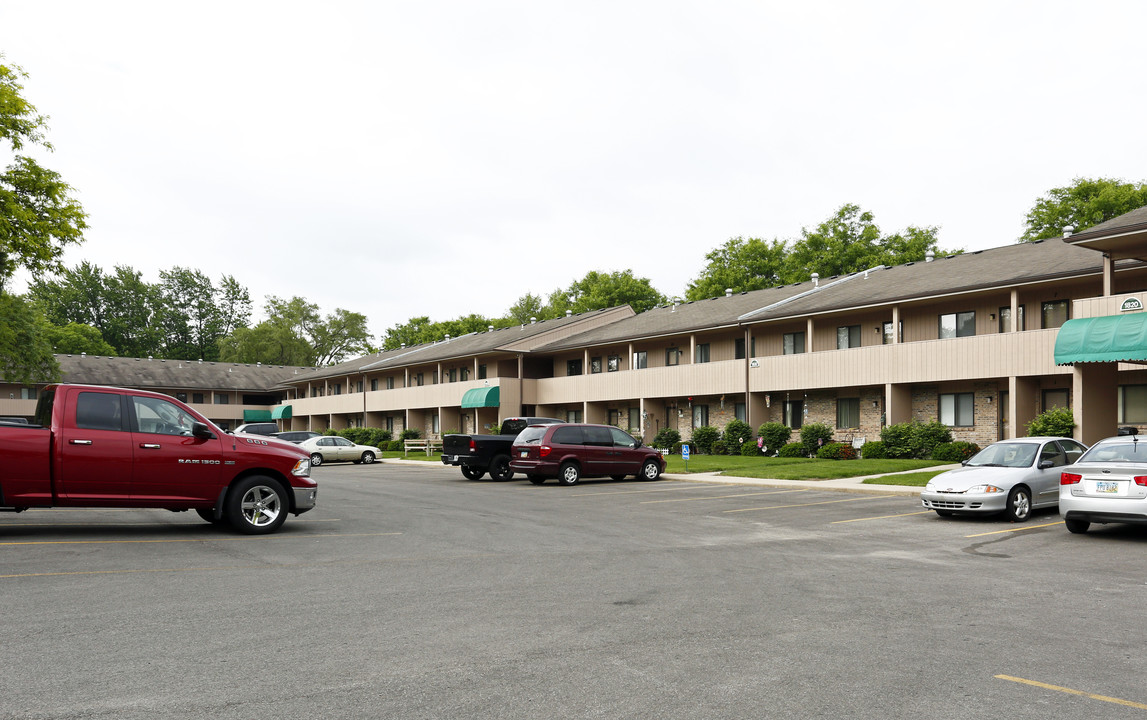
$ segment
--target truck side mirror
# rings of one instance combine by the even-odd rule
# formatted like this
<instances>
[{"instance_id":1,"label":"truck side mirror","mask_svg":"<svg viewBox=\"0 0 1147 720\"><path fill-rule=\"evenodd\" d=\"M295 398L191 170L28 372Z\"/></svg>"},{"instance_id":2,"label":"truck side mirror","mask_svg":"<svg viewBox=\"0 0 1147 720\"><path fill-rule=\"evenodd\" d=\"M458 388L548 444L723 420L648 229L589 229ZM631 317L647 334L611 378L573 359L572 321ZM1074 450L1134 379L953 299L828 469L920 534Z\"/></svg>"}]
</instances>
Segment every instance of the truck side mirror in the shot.
<instances>
[{"instance_id":1,"label":"truck side mirror","mask_svg":"<svg viewBox=\"0 0 1147 720\"><path fill-rule=\"evenodd\" d=\"M214 437L208 426L204 423L196 421L192 423L191 434L195 437L204 439Z\"/></svg>"}]
</instances>

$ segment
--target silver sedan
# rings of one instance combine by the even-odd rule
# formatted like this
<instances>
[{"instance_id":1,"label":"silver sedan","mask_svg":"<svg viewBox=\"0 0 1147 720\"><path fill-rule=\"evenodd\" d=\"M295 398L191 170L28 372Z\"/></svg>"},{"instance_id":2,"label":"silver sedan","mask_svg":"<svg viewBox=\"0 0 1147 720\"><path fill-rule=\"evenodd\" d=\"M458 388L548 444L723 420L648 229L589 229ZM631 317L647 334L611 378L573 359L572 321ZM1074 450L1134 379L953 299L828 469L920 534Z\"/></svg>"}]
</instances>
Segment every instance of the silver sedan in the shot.
<instances>
[{"instance_id":1,"label":"silver sedan","mask_svg":"<svg viewBox=\"0 0 1147 720\"><path fill-rule=\"evenodd\" d=\"M1085 533L1092 523L1147 523L1147 439L1139 440L1136 434L1105 439L1098 442L1082 457L1077 465L1062 472L1059 490L1059 509L1068 530L1073 533Z\"/></svg>"},{"instance_id":2,"label":"silver sedan","mask_svg":"<svg viewBox=\"0 0 1147 720\"><path fill-rule=\"evenodd\" d=\"M381 454L380 449L374 446L360 445L340 436L320 436L310 438L299 443L299 447L309 452L312 466L319 466L325 462L338 461L350 461L356 464L362 463L371 465Z\"/></svg>"},{"instance_id":3,"label":"silver sedan","mask_svg":"<svg viewBox=\"0 0 1147 720\"><path fill-rule=\"evenodd\" d=\"M1072 464L1087 450L1086 446L1071 439L1051 437L1027 437L993 443L962 463L962 467L938 475L928 482L921 494L922 506L945 517L960 513L1005 513L1009 520L1020 522L1028 520L1034 508L1055 506L1059 499L1060 467Z\"/></svg>"}]
</instances>

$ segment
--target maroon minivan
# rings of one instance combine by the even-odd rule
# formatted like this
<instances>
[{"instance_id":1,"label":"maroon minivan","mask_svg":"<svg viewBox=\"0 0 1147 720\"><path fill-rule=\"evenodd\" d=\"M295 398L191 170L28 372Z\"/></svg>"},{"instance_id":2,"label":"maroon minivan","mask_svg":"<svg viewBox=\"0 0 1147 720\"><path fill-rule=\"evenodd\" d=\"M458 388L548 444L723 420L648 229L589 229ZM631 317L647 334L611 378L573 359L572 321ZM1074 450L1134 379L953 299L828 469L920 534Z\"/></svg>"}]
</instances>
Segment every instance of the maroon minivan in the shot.
<instances>
[{"instance_id":1,"label":"maroon minivan","mask_svg":"<svg viewBox=\"0 0 1147 720\"><path fill-rule=\"evenodd\" d=\"M631 435L614 426L586 424L558 424L543 426L529 426L518 435L512 447L510 467L515 473L524 473L533 484L541 484L548 478L557 478L561 485L575 485L581 477L610 477L616 480L632 475L639 479L656 480L665 469L666 462L660 452L643 445Z\"/></svg>"}]
</instances>

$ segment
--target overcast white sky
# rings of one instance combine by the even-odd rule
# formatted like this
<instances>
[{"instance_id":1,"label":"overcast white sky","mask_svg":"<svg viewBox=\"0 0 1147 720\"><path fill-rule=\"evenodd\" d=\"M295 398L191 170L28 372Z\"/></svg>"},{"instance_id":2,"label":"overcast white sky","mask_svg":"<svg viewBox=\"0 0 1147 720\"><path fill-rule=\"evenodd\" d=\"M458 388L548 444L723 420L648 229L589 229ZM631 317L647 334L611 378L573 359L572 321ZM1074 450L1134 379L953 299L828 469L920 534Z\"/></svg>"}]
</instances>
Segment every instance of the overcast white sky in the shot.
<instances>
[{"instance_id":1,"label":"overcast white sky","mask_svg":"<svg viewBox=\"0 0 1147 720\"><path fill-rule=\"evenodd\" d=\"M67 252L66 264L131 265L151 281L174 265L234 276L250 289L258 315L266 295L303 296L327 312L340 307L366 314L374 334L419 315L445 321L471 312L500 317L525 292L546 295L593 270L632 270L668 296L680 295L705 265L705 254L731 237L794 238L849 201L871 211L886 234L911 225L940 225L941 247L975 249L1011 244L1022 232L1023 216L1040 195L1079 176L1147 180L1143 43L1147 1L1023 2L589 2L121 2L0 0L0 54L29 73L24 96L50 117L49 137L57 152L35 155L67 179L91 217L85 244Z\"/></svg>"}]
</instances>

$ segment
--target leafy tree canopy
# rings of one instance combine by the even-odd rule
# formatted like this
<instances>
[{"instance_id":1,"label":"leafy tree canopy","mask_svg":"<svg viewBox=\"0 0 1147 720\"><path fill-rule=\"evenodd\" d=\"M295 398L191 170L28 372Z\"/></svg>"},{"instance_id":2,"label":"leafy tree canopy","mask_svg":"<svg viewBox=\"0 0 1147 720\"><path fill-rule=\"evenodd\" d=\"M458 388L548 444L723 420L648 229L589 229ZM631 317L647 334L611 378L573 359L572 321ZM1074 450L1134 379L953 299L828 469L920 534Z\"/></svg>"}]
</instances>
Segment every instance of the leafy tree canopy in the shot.
<instances>
[{"instance_id":1,"label":"leafy tree canopy","mask_svg":"<svg viewBox=\"0 0 1147 720\"><path fill-rule=\"evenodd\" d=\"M254 363L259 362L282 365L315 366L337 363L348 357L369 352L371 348L371 337L367 329L366 316L339 308L324 318L320 315L318 306L297 296L287 300L268 295L265 308L268 318L251 328L241 327L220 340L221 359L228 362Z\"/></svg>"},{"instance_id":2,"label":"leafy tree canopy","mask_svg":"<svg viewBox=\"0 0 1147 720\"><path fill-rule=\"evenodd\" d=\"M1119 180L1104 178L1076 178L1071 185L1051 189L1037 201L1025 217L1026 229L1018 241L1025 242L1062 236L1064 227L1071 225L1077 233L1147 204L1147 183L1126 183Z\"/></svg>"},{"instance_id":3,"label":"leafy tree canopy","mask_svg":"<svg viewBox=\"0 0 1147 720\"><path fill-rule=\"evenodd\" d=\"M63 326L47 324L45 330L46 338L56 353L77 355L84 354L99 356L116 356L116 350L104 340L99 330L89 325L73 322Z\"/></svg>"},{"instance_id":4,"label":"leafy tree canopy","mask_svg":"<svg viewBox=\"0 0 1147 720\"><path fill-rule=\"evenodd\" d=\"M720 296L726 289L741 292L808 280L814 272L823 278L855 272L880 265L894 265L924 260L929 249L937 254L952 254L937 248L938 228L910 226L901 233L883 235L875 222L873 214L853 204L844 204L830 217L811 230L802 227L801 237L789 242L736 237L707 254L708 265L688 287L686 294L688 301Z\"/></svg>"},{"instance_id":5,"label":"leafy tree canopy","mask_svg":"<svg viewBox=\"0 0 1147 720\"><path fill-rule=\"evenodd\" d=\"M29 384L39 382L50 382L59 380L61 375L60 367L54 357L48 335L49 325L37 308L22 297L0 293L0 381Z\"/></svg>"},{"instance_id":6,"label":"leafy tree canopy","mask_svg":"<svg viewBox=\"0 0 1147 720\"><path fill-rule=\"evenodd\" d=\"M72 188L57 173L41 166L33 159L16 154L28 144L39 145L49 151L53 148L43 135L48 119L22 96L23 86L19 81L28 75L18 66L4 64L0 54L0 139L6 141L12 154L11 162L0 176L0 292L18 268L26 268L34 274L59 268L62 254L66 246L81 242L87 216L78 202L70 196Z\"/></svg>"}]
</instances>

